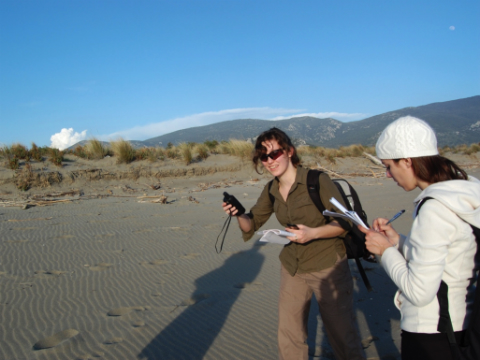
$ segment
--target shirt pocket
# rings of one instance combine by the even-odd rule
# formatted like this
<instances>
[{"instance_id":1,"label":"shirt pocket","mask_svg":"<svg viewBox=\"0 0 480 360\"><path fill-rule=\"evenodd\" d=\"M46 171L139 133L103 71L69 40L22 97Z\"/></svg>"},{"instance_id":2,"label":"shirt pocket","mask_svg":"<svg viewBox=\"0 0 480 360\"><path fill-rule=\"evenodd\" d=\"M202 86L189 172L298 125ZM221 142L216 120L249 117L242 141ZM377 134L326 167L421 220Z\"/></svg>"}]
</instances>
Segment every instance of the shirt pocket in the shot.
<instances>
[{"instance_id":1,"label":"shirt pocket","mask_svg":"<svg viewBox=\"0 0 480 360\"><path fill-rule=\"evenodd\" d=\"M290 205L289 211L291 220L297 224L302 224L310 227L314 227L319 226L319 218L322 217L321 215L307 193L303 195L296 198Z\"/></svg>"},{"instance_id":2,"label":"shirt pocket","mask_svg":"<svg viewBox=\"0 0 480 360\"><path fill-rule=\"evenodd\" d=\"M307 192L307 194L300 196L294 200L293 204L294 208L299 210L307 206L311 206L314 205L308 194Z\"/></svg>"}]
</instances>

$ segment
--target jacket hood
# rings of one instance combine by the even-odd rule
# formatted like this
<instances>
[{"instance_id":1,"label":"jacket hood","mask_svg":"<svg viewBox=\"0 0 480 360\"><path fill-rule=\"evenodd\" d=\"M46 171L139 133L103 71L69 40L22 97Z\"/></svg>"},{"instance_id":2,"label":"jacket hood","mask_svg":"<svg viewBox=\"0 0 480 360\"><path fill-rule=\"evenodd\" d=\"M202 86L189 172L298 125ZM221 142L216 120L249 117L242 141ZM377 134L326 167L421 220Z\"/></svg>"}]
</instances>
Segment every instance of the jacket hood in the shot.
<instances>
[{"instance_id":1,"label":"jacket hood","mask_svg":"<svg viewBox=\"0 0 480 360\"><path fill-rule=\"evenodd\" d=\"M470 176L468 180L456 180L444 181L430 185L420 193L414 201L416 204L425 197L432 197L439 201L455 213L462 219L470 224L480 228L480 180Z\"/></svg>"}]
</instances>

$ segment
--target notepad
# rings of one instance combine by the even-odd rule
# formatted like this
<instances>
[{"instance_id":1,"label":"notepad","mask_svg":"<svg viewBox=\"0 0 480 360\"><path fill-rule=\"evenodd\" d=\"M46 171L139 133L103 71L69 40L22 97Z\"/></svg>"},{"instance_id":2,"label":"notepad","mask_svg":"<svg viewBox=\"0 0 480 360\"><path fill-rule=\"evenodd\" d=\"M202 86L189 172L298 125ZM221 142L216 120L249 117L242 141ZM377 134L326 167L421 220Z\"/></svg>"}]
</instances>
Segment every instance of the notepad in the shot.
<instances>
[{"instance_id":1,"label":"notepad","mask_svg":"<svg viewBox=\"0 0 480 360\"><path fill-rule=\"evenodd\" d=\"M331 203L339 209L342 213L334 212L327 210L323 210L323 215L333 217L337 217L346 219L352 221L354 224L363 226L364 228L369 229L368 224L367 226L356 212L352 210L348 210L338 201L334 198L332 197L330 200Z\"/></svg>"}]
</instances>

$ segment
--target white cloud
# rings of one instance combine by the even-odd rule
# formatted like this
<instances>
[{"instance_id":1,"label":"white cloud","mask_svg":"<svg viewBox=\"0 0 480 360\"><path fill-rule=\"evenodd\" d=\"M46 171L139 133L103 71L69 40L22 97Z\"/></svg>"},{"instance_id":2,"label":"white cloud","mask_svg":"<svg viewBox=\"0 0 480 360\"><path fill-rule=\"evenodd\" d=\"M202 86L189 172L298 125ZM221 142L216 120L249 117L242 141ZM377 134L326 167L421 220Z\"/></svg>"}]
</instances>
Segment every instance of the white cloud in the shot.
<instances>
[{"instance_id":1,"label":"white cloud","mask_svg":"<svg viewBox=\"0 0 480 360\"><path fill-rule=\"evenodd\" d=\"M455 29L455 26L451 26L448 28L452 31L456 30Z\"/></svg>"},{"instance_id":2,"label":"white cloud","mask_svg":"<svg viewBox=\"0 0 480 360\"><path fill-rule=\"evenodd\" d=\"M271 120L281 120L290 118L295 117L302 117L307 116L319 118L321 119L326 118L334 118L334 119L346 122L351 121L359 120L367 117L367 114L359 113L349 113L329 112L321 112L317 113L305 113L293 115L285 116L279 116Z\"/></svg>"},{"instance_id":3,"label":"white cloud","mask_svg":"<svg viewBox=\"0 0 480 360\"><path fill-rule=\"evenodd\" d=\"M58 133L52 135L50 139L51 143L50 147L54 148L58 148L59 150L63 150L69 147L82 140L86 139L87 130L82 131L81 133L75 132L73 128L64 128Z\"/></svg>"}]
</instances>

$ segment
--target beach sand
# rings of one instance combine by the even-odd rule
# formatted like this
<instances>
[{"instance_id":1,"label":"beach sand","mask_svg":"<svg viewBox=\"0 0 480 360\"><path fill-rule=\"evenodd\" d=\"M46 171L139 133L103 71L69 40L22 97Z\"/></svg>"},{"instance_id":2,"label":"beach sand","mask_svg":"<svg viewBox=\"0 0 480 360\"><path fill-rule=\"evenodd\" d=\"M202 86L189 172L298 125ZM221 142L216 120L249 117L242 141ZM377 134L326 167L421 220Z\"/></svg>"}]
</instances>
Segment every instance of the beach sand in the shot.
<instances>
[{"instance_id":1,"label":"beach sand","mask_svg":"<svg viewBox=\"0 0 480 360\"><path fill-rule=\"evenodd\" d=\"M0 360L27 359L277 359L276 327L280 266L278 258L281 245L258 243L258 237L244 243L234 218L228 232L222 253L216 254L215 242L226 219L221 207L222 193L226 191L236 196L247 209L252 207L269 177L256 174L249 164L232 157L217 155L185 167L179 163L116 165L113 158L91 161L71 159L61 170L47 164L33 164L35 171L60 172L62 181L46 187L34 187L24 193L15 188L13 170L0 169L0 248ZM399 313L392 303L396 287L378 264L363 263L375 291L367 292L353 261L350 266L355 283L354 303L361 335L368 359L400 359ZM357 189L370 221L379 216L390 217L402 208L407 210L394 224L397 230L407 233L412 221L412 201L419 191L406 193L391 180L384 177L361 176L348 179ZM334 359L318 314L313 306L309 321L309 346L311 359ZM330 169L339 173L380 172L367 159L339 159ZM468 173L480 177L477 158L458 156L457 162L478 165L469 167ZM263 228L280 228L274 216Z\"/></svg>"}]
</instances>

